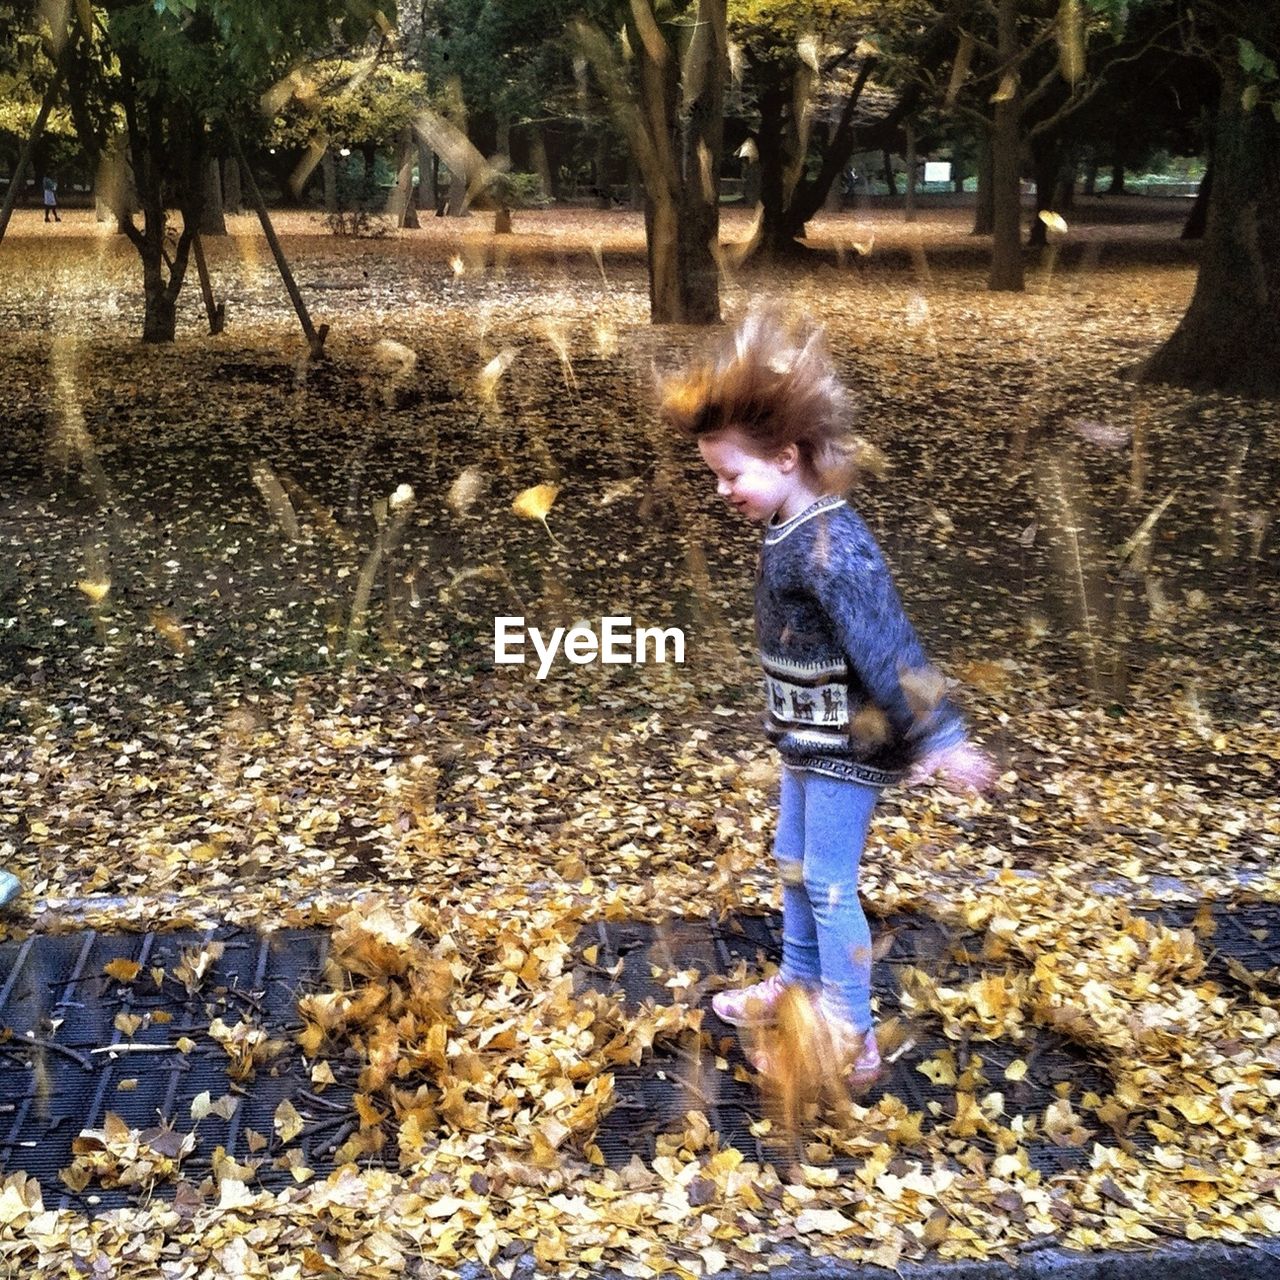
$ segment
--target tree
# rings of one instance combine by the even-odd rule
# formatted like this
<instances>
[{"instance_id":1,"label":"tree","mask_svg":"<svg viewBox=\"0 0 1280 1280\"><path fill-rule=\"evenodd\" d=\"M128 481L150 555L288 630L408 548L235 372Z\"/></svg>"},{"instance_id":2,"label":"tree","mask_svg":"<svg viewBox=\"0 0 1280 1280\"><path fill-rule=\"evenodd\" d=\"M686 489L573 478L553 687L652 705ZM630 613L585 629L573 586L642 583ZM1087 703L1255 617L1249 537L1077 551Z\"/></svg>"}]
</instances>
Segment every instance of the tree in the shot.
<instances>
[{"instance_id":1,"label":"tree","mask_svg":"<svg viewBox=\"0 0 1280 1280\"><path fill-rule=\"evenodd\" d=\"M1222 81L1213 142L1213 178L1199 272L1191 303L1174 333L1138 372L1143 380L1257 396L1280 397L1280 11L1275 6L1225 0L1220 3L1193 3L1189 36L1215 67Z\"/></svg>"},{"instance_id":2,"label":"tree","mask_svg":"<svg viewBox=\"0 0 1280 1280\"><path fill-rule=\"evenodd\" d=\"M363 37L376 16L373 5L362 0L99 0L97 4L77 3L68 73L68 95L79 141L95 164L108 154L117 130L122 132L143 223L139 226L123 198L114 197L116 219L141 258L145 299L143 341L172 341L176 330L176 308L205 200L206 162L220 131L248 129L260 95L304 54ZM180 228L171 228L168 210L175 205L182 216Z\"/></svg>"},{"instance_id":3,"label":"tree","mask_svg":"<svg viewBox=\"0 0 1280 1280\"><path fill-rule=\"evenodd\" d=\"M323 165L326 212L338 212L339 198L334 152L359 151L364 159L363 188L360 194L366 205L374 198L374 162L378 149L394 143L404 152L403 137L428 100L426 77L421 71L406 68L398 57L344 58L319 58L282 80L266 104L277 108L269 139L275 146L301 157L287 184L300 197L318 161Z\"/></svg>"},{"instance_id":4,"label":"tree","mask_svg":"<svg viewBox=\"0 0 1280 1280\"><path fill-rule=\"evenodd\" d=\"M771 256L794 252L809 220L821 209L833 184L856 150L888 149L920 97L920 84L910 82L897 94L876 93L877 101L888 105L870 114L862 110L865 89L890 69L880 49L919 25L918 5L908 0L823 0L732 0L728 12L731 36L741 51L746 70L743 79L758 116L753 141L760 168L760 220L751 252ZM823 132L810 128L818 97L826 96L833 121ZM927 57L928 41L920 41L919 56Z\"/></svg>"},{"instance_id":5,"label":"tree","mask_svg":"<svg viewBox=\"0 0 1280 1280\"><path fill-rule=\"evenodd\" d=\"M434 108L486 156L492 157L492 169L498 173L509 167L517 150L543 176L544 194L551 196L552 176L548 169L543 126L551 121L590 116L589 131L602 148L608 145L607 111L594 111L574 99L579 97L568 27L573 18L600 23L608 14L607 29L616 29L613 0L470 0L424 0L412 16L406 18L408 57L425 71L434 89Z\"/></svg>"},{"instance_id":6,"label":"tree","mask_svg":"<svg viewBox=\"0 0 1280 1280\"><path fill-rule=\"evenodd\" d=\"M984 133L990 153L992 236L992 257L987 286L994 291L1023 290L1021 182L1024 146L1044 134L1040 149L1046 169L1057 167L1053 136L1066 118L1090 101L1103 82L1098 68L1114 54L1131 6L1123 0L996 0L980 6L937 2L935 6L952 31L956 51L944 97L940 83L931 82L937 98L967 116Z\"/></svg>"},{"instance_id":7,"label":"tree","mask_svg":"<svg viewBox=\"0 0 1280 1280\"><path fill-rule=\"evenodd\" d=\"M63 81L68 52L65 20L36 32L29 29L25 17L13 5L0 3L0 66L8 69L0 73L0 154L9 154L9 185L0 208L0 240L4 235L13 210L23 191L29 174L34 166L37 186L53 165L73 154L67 135L69 130L65 113L55 109Z\"/></svg>"},{"instance_id":8,"label":"tree","mask_svg":"<svg viewBox=\"0 0 1280 1280\"><path fill-rule=\"evenodd\" d=\"M655 6L652 0L633 0L624 27L625 50L634 64L634 78L625 76L614 51L597 26L579 22L574 29L602 82L644 181L646 238L652 322L706 324L719 323L719 180L723 143L723 98L727 75L726 0L703 0Z\"/></svg>"}]
</instances>

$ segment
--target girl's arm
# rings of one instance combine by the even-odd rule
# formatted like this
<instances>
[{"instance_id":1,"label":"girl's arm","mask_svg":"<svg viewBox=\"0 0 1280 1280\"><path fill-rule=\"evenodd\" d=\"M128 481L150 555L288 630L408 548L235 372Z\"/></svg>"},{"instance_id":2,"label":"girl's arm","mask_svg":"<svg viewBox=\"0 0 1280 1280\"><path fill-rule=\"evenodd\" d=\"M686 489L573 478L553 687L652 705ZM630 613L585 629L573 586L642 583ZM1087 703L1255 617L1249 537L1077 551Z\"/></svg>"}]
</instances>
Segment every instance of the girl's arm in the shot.
<instances>
[{"instance_id":1,"label":"girl's arm","mask_svg":"<svg viewBox=\"0 0 1280 1280\"><path fill-rule=\"evenodd\" d=\"M929 753L919 760L908 779L912 784L924 783L937 773L956 787L979 792L987 790L993 784L996 774L996 768L990 757L966 740L949 747Z\"/></svg>"},{"instance_id":2,"label":"girl's arm","mask_svg":"<svg viewBox=\"0 0 1280 1280\"><path fill-rule=\"evenodd\" d=\"M883 558L866 528L856 517L855 537L814 551L827 563L816 564L808 582L837 636L845 657L872 699L888 720L896 739L908 744L917 762L944 759L944 754L966 745L967 731L961 712L942 693L940 677L930 665L919 640L906 615Z\"/></svg>"}]
</instances>

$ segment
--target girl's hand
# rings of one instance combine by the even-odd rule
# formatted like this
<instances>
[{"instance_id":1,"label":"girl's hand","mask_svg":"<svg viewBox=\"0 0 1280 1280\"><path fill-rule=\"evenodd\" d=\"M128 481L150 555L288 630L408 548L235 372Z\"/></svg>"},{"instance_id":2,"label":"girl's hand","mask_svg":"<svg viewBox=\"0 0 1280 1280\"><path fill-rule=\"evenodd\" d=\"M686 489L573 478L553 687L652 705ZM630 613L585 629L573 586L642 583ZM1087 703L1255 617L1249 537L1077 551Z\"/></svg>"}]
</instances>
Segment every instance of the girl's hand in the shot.
<instances>
[{"instance_id":1,"label":"girl's hand","mask_svg":"<svg viewBox=\"0 0 1280 1280\"><path fill-rule=\"evenodd\" d=\"M928 754L917 763L908 779L911 784L924 783L936 774L941 774L944 780L955 785L957 789L966 789L978 792L987 790L994 781L997 772L994 763L985 753L966 741Z\"/></svg>"}]
</instances>

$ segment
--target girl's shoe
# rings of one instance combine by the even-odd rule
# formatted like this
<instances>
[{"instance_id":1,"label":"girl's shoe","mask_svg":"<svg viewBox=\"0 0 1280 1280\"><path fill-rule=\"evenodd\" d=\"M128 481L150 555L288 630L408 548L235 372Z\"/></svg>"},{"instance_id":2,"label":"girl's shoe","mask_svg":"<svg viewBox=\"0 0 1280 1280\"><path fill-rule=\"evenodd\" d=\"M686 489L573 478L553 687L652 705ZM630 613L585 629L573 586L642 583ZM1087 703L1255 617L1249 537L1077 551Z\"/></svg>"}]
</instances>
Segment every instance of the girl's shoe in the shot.
<instances>
[{"instance_id":1,"label":"girl's shoe","mask_svg":"<svg viewBox=\"0 0 1280 1280\"><path fill-rule=\"evenodd\" d=\"M0 870L0 906L4 906L20 893L21 886L20 881L10 872Z\"/></svg>"},{"instance_id":2,"label":"girl's shoe","mask_svg":"<svg viewBox=\"0 0 1280 1280\"><path fill-rule=\"evenodd\" d=\"M874 1027L870 1029L863 1035L846 1022L838 1026L830 1025L833 1044L838 1057L848 1064L844 1070L843 1078L847 1086L854 1092L861 1092L869 1088L880 1077L883 1068Z\"/></svg>"},{"instance_id":3,"label":"girl's shoe","mask_svg":"<svg viewBox=\"0 0 1280 1280\"><path fill-rule=\"evenodd\" d=\"M840 1016L826 1014L819 1001L817 1010L822 1020L817 1037L808 1044L808 1053L816 1055L815 1061L825 1064L820 1071L837 1074L846 1089L856 1095L864 1092L879 1079L884 1069L874 1028L862 1033ZM775 1056L781 1048L776 1042L750 1046L746 1055L752 1066L764 1076L776 1075L782 1064Z\"/></svg>"},{"instance_id":4,"label":"girl's shoe","mask_svg":"<svg viewBox=\"0 0 1280 1280\"><path fill-rule=\"evenodd\" d=\"M851 1090L858 1092L867 1089L882 1073L882 1064L874 1026L862 1032L839 1012L832 1008L824 997L819 1000L818 1011L826 1026L835 1059L841 1066L845 1083Z\"/></svg>"},{"instance_id":5,"label":"girl's shoe","mask_svg":"<svg viewBox=\"0 0 1280 1280\"><path fill-rule=\"evenodd\" d=\"M778 1005L787 986L780 972L776 972L759 983L740 989L718 993L712 997L712 1008L719 1018L730 1025L742 1027L760 1027L772 1025L776 1020Z\"/></svg>"}]
</instances>

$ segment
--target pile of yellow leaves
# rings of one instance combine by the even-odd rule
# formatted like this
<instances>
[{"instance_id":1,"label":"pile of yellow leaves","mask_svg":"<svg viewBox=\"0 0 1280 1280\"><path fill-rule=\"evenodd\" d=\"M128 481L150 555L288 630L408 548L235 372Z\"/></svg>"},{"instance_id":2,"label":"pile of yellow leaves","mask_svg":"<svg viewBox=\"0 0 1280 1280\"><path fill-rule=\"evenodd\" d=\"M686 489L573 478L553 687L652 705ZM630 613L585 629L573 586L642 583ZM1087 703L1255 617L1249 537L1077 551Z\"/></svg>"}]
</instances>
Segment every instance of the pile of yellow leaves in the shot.
<instances>
[{"instance_id":1,"label":"pile of yellow leaves","mask_svg":"<svg viewBox=\"0 0 1280 1280\"><path fill-rule=\"evenodd\" d=\"M583 905L568 899L548 902L520 918L503 910L468 913L416 901L396 916L384 907L350 912L337 923L330 966L335 989L302 997L298 1006L305 1023L299 1042L310 1057L347 1046L362 1064L355 1102L361 1125L337 1154L340 1162L380 1151L390 1135L397 1144L401 1167L412 1168L433 1154L439 1133L473 1137L502 1153L502 1172L536 1185L547 1171L557 1171L568 1149L597 1166L605 1162L590 1139L612 1100L614 1067L636 1064L657 1039L700 1029L702 1011L679 1003L627 1012L619 996L574 992L572 943L583 921Z\"/></svg>"},{"instance_id":2,"label":"pile of yellow leaves","mask_svg":"<svg viewBox=\"0 0 1280 1280\"><path fill-rule=\"evenodd\" d=\"M141 1131L133 1129L115 1113L107 1112L102 1130L83 1130L72 1143L73 1161L62 1173L62 1180L74 1191L81 1191L94 1181L106 1188L134 1187L147 1192L158 1183L168 1182L178 1176L182 1160L196 1148L196 1135L160 1126Z\"/></svg>"}]
</instances>

